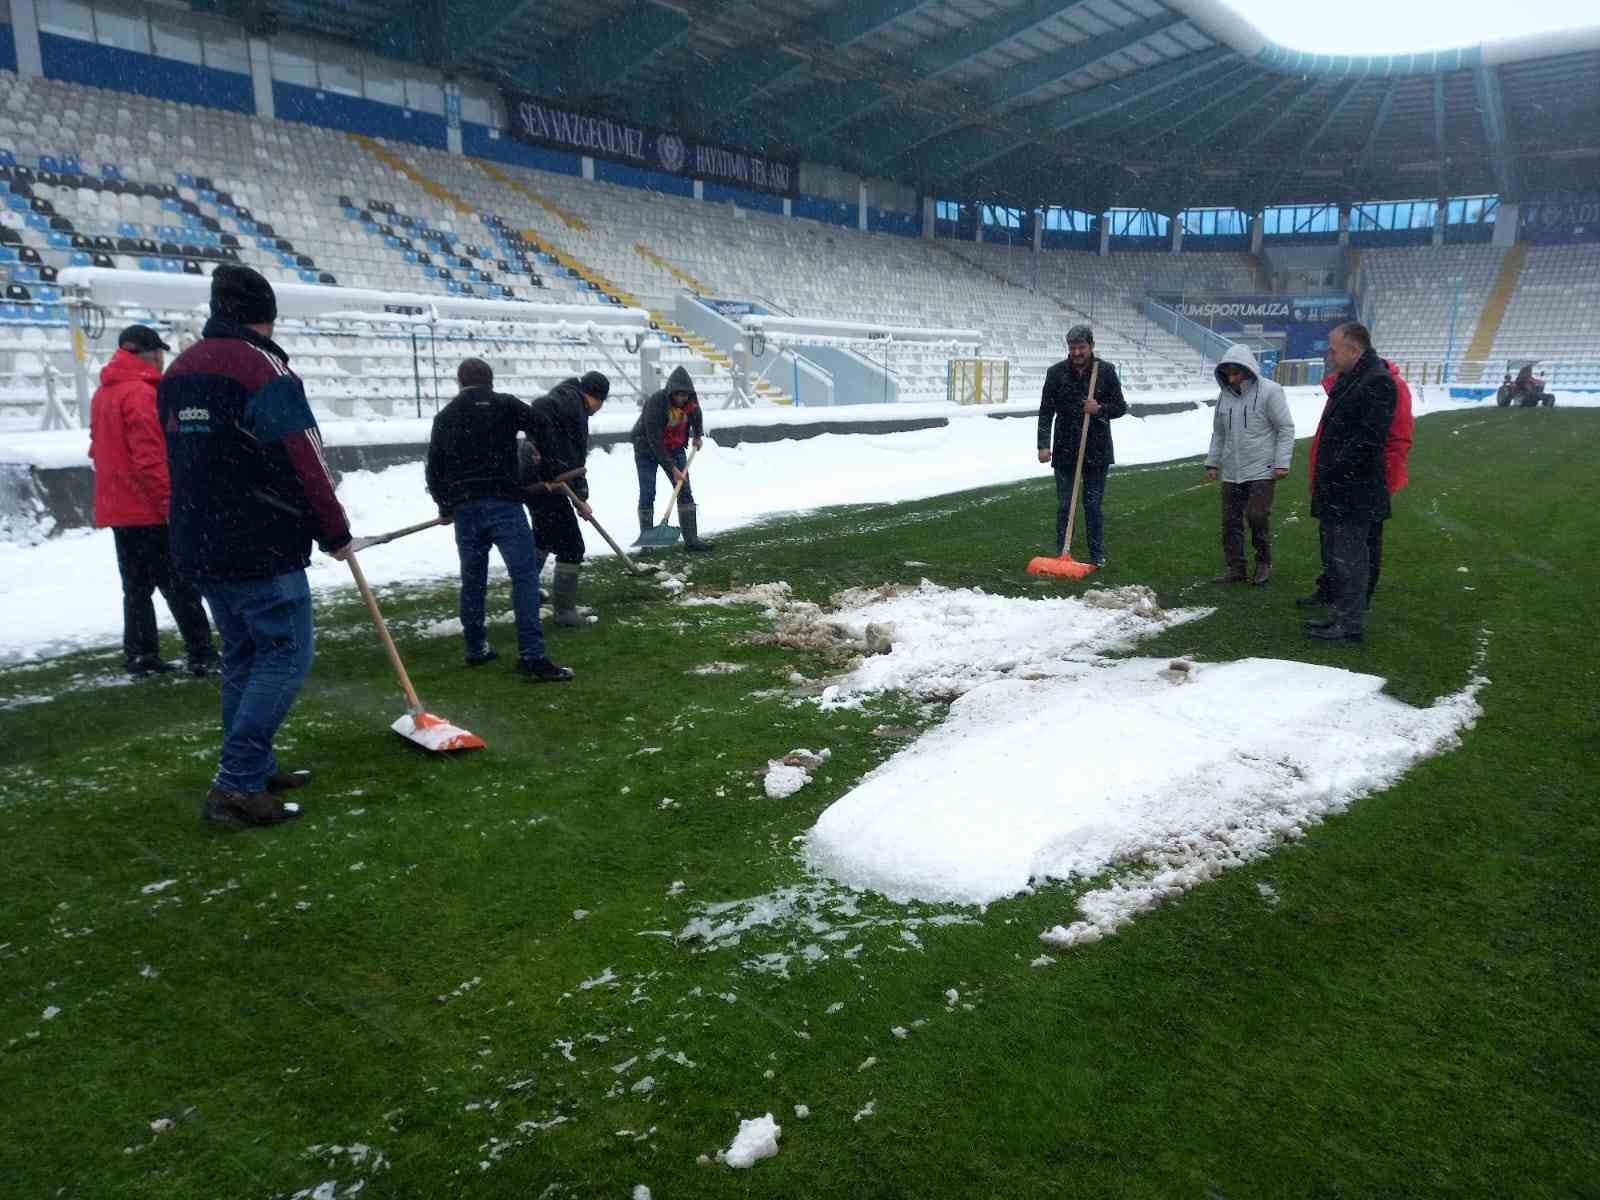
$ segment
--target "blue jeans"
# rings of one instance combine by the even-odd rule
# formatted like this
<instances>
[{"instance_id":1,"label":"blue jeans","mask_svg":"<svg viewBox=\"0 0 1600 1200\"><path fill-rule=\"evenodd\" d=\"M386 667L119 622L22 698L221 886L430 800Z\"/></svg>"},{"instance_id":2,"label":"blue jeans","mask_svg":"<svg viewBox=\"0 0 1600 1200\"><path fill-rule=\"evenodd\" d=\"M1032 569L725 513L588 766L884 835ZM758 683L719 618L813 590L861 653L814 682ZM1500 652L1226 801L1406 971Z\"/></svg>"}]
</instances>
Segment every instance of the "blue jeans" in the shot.
<instances>
[{"instance_id":1,"label":"blue jeans","mask_svg":"<svg viewBox=\"0 0 1600 1200\"><path fill-rule=\"evenodd\" d=\"M635 461L639 484L638 507L642 510L649 509L653 510L656 493L656 470L660 465L653 456L635 454ZM695 503L690 480L686 479L679 495L679 506L691 506ZM683 447L668 451L668 457L680 471L685 469L687 456ZM672 483L671 476L667 475L668 483ZM666 469L661 467L663 474L667 474Z\"/></svg>"},{"instance_id":2,"label":"blue jeans","mask_svg":"<svg viewBox=\"0 0 1600 1200\"><path fill-rule=\"evenodd\" d=\"M223 743L214 787L241 793L260 793L277 767L272 741L304 683L314 656L311 600L305 571L297 570L266 579L241 582L203 580L200 586L221 637Z\"/></svg>"},{"instance_id":3,"label":"blue jeans","mask_svg":"<svg viewBox=\"0 0 1600 1200\"><path fill-rule=\"evenodd\" d=\"M1099 563L1104 559L1103 536L1103 501L1110 465L1093 465L1085 463L1082 470L1081 502L1088 545L1088 562ZM1061 551L1069 516L1073 486L1073 470L1056 469L1055 482L1058 500L1056 523L1056 550Z\"/></svg>"},{"instance_id":4,"label":"blue jeans","mask_svg":"<svg viewBox=\"0 0 1600 1200\"><path fill-rule=\"evenodd\" d=\"M461 571L459 613L467 649L470 653L486 645L485 614L489 549L497 548L511 578L519 658L528 659L544 658L546 653L539 617L539 578L540 558L523 504L506 500L484 499L466 502L453 510L453 524Z\"/></svg>"}]
</instances>

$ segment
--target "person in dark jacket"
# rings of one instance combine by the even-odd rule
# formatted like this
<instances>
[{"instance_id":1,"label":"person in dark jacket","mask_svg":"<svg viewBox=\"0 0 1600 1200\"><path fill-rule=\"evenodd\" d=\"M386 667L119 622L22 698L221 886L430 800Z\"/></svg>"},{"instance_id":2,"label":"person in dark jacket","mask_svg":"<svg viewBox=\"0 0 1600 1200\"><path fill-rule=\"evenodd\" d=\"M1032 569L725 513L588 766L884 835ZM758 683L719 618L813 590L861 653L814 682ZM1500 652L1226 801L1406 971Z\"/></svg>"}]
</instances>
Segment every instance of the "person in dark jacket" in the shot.
<instances>
[{"instance_id":1,"label":"person in dark jacket","mask_svg":"<svg viewBox=\"0 0 1600 1200\"><path fill-rule=\"evenodd\" d=\"M273 793L309 783L309 771L280 771L272 741L307 676L314 655L311 599L306 574L313 538L331 557L346 559L352 536L323 455L321 437L300 380L288 367L288 355L271 339L278 307L270 282L249 268L224 263L212 276L210 317L199 341L177 356L159 385L157 397L171 479L170 543L177 570L196 579L222 637L222 745L219 767L203 808L206 818L232 824L271 825L299 815L299 805L284 804Z\"/></svg>"},{"instance_id":2,"label":"person in dark jacket","mask_svg":"<svg viewBox=\"0 0 1600 1200\"><path fill-rule=\"evenodd\" d=\"M555 553L556 561L552 598L554 618L561 626L578 627L587 624L577 605L578 582L586 549L577 518L591 519L588 482L582 475L567 482L577 498L576 511L562 488L551 481L586 464L589 445L589 418L600 410L609 394L609 378L593 370L582 377L565 380L532 403L537 433L521 444L520 467L541 568L545 553Z\"/></svg>"},{"instance_id":3,"label":"person in dark jacket","mask_svg":"<svg viewBox=\"0 0 1600 1200\"><path fill-rule=\"evenodd\" d=\"M456 372L461 392L434 417L425 470L426 485L442 517L454 525L461 572L459 607L467 666L479 666L498 657L487 640L485 615L489 550L497 548L511 578L518 648L517 671L538 682L558 682L573 679L573 671L556 665L547 657L539 617L539 562L533 534L522 505L524 495L519 474L517 432L533 435L536 425L533 410L518 398L493 391L493 370L481 359L467 358Z\"/></svg>"},{"instance_id":4,"label":"person in dark jacket","mask_svg":"<svg viewBox=\"0 0 1600 1200\"><path fill-rule=\"evenodd\" d=\"M1320 522L1323 570L1328 582L1330 614L1327 620L1306 623L1306 634L1317 639L1361 641L1370 563L1368 544L1371 523L1387 520L1391 509L1385 469L1385 448L1396 406L1396 385L1387 366L1373 349L1367 328L1354 322L1335 327L1329 338L1328 364L1338 373L1321 422L1312 483L1311 515Z\"/></svg>"},{"instance_id":5,"label":"person in dark jacket","mask_svg":"<svg viewBox=\"0 0 1600 1200\"><path fill-rule=\"evenodd\" d=\"M706 551L713 547L698 537L697 505L689 481L685 478L686 458L685 445L691 441L697 451L703 445L703 421L698 398L687 370L680 365L669 374L667 385L647 398L631 435L639 484L638 517L641 534L653 527L657 466L666 474L673 485L684 481L678 504L685 550Z\"/></svg>"},{"instance_id":6,"label":"person in dark jacket","mask_svg":"<svg viewBox=\"0 0 1600 1200\"><path fill-rule=\"evenodd\" d=\"M1080 433L1085 413L1090 421L1083 463L1082 504L1088 543L1089 561L1098 566L1105 562L1103 539L1103 500L1109 468L1114 464L1114 448L1109 422L1126 414L1127 406L1114 365L1095 356L1093 330L1087 325L1076 325L1067 332L1068 358L1049 367L1043 389L1037 431L1038 461L1053 462L1057 496L1055 553L1061 552L1069 517ZM1100 364L1094 397L1086 395L1094 363Z\"/></svg>"},{"instance_id":7,"label":"person in dark jacket","mask_svg":"<svg viewBox=\"0 0 1600 1200\"><path fill-rule=\"evenodd\" d=\"M90 456L94 466L94 525L112 528L123 595L125 667L132 676L170 672L171 666L161 657L153 593L159 589L178 626L186 649L189 674L203 676L214 667L216 656L211 630L197 585L173 568L168 527L170 488L164 436L157 411L156 394L168 346L153 328L132 324L119 335L117 352L104 366L91 406Z\"/></svg>"}]
</instances>

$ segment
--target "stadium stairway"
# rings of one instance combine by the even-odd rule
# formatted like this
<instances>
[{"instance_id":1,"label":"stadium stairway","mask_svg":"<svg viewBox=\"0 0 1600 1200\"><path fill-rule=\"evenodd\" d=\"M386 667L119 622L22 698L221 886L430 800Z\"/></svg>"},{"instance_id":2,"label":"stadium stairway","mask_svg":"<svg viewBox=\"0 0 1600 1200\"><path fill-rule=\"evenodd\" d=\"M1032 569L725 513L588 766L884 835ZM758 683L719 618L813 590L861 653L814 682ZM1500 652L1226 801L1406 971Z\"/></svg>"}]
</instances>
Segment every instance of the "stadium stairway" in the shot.
<instances>
[{"instance_id":1,"label":"stadium stairway","mask_svg":"<svg viewBox=\"0 0 1600 1200\"><path fill-rule=\"evenodd\" d=\"M582 219L493 165L488 161L476 159L467 159L494 181L517 192L554 216L568 228L579 231L587 230L588 226Z\"/></svg>"},{"instance_id":2,"label":"stadium stairway","mask_svg":"<svg viewBox=\"0 0 1600 1200\"><path fill-rule=\"evenodd\" d=\"M1527 244L1519 242L1510 247L1503 257L1497 277L1483 308L1466 354L1469 365L1463 365L1462 378L1463 383L1477 383L1481 381L1484 361L1489 358L1512 297L1520 281L1528 249Z\"/></svg>"},{"instance_id":3,"label":"stadium stairway","mask_svg":"<svg viewBox=\"0 0 1600 1200\"><path fill-rule=\"evenodd\" d=\"M617 304L645 309L658 330L684 345L715 369L730 373L732 365L727 356L704 339L678 325L661 312L651 309L637 297L586 263L552 244L534 229L521 230L524 239ZM417 185L433 198L465 215L473 215L474 208L458 195L365 135L351 134L353 140L376 159ZM485 162L474 160L491 179L508 185L574 230L587 228L581 220ZM763 381L756 386L761 395L775 404L792 403L786 393ZM654 262L660 257L645 255Z\"/></svg>"}]
</instances>

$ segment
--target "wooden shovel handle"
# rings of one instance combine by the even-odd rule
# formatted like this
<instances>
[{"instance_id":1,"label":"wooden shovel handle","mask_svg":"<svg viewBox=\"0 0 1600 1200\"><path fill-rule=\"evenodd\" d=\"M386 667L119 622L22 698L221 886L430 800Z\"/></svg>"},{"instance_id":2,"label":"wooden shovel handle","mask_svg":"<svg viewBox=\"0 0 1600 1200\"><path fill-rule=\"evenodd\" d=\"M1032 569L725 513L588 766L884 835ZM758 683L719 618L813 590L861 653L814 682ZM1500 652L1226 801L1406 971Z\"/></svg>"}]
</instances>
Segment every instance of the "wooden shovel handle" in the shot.
<instances>
[{"instance_id":1,"label":"wooden shovel handle","mask_svg":"<svg viewBox=\"0 0 1600 1200\"><path fill-rule=\"evenodd\" d=\"M422 705L413 687L370 587L359 564L357 554L353 551L345 558L376 628L412 713L421 712Z\"/></svg>"},{"instance_id":2,"label":"wooden shovel handle","mask_svg":"<svg viewBox=\"0 0 1600 1200\"><path fill-rule=\"evenodd\" d=\"M689 469L698 451L697 447L691 449L682 472L682 476L677 482L674 488L668 505L658 525L664 525L669 521L671 513L677 502L679 494L688 477Z\"/></svg>"}]
</instances>

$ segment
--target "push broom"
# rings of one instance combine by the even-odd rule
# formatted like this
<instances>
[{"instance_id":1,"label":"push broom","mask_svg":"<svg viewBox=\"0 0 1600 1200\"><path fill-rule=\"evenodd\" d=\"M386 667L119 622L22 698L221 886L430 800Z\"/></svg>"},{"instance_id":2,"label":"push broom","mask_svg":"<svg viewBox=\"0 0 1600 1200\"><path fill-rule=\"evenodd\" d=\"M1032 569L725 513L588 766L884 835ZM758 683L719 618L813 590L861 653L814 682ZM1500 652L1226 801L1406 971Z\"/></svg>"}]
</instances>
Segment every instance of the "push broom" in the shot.
<instances>
[{"instance_id":1,"label":"push broom","mask_svg":"<svg viewBox=\"0 0 1600 1200\"><path fill-rule=\"evenodd\" d=\"M663 516L658 524L650 529L641 532L633 545L640 548L663 548L672 546L679 540L680 530L669 523L671 513L677 502L679 494L688 478L688 471L698 450L691 449L680 479L675 486Z\"/></svg>"},{"instance_id":2,"label":"push broom","mask_svg":"<svg viewBox=\"0 0 1600 1200\"><path fill-rule=\"evenodd\" d=\"M1085 454L1090 415L1084 411L1074 474L1074 481L1065 535L1059 556L1036 556L1029 561L1026 568L1029 575L1074 579L1083 579L1097 569L1094 563L1079 563L1071 557L1070 550L1082 479L1082 470ZM1093 397L1097 383L1098 361L1094 361L1085 397Z\"/></svg>"},{"instance_id":3,"label":"push broom","mask_svg":"<svg viewBox=\"0 0 1600 1200\"><path fill-rule=\"evenodd\" d=\"M482 739L425 710L411 682L353 548L346 560L395 672L408 705L406 713L394 721L391 727L397 734L429 751L438 752L486 748ZM406 531L396 531L395 537L439 522L433 521Z\"/></svg>"}]
</instances>

